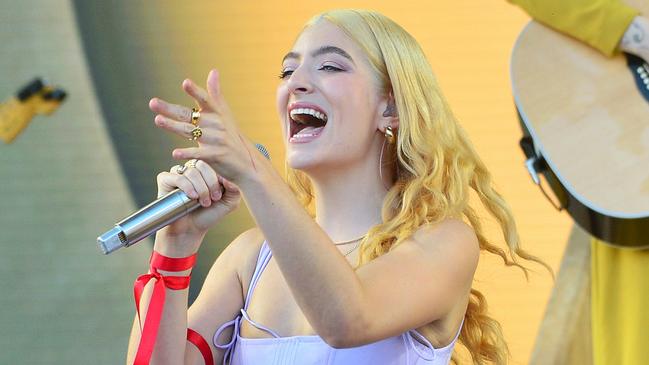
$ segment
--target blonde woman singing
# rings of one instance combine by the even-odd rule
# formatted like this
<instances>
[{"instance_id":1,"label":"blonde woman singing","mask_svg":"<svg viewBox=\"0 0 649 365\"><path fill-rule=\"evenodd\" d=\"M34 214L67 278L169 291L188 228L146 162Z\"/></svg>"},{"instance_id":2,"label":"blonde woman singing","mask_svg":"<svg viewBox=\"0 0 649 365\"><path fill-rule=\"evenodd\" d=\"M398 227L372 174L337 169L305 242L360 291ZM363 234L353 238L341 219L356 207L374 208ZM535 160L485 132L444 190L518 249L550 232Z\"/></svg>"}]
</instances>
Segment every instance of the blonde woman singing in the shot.
<instances>
[{"instance_id":1,"label":"blonde woman singing","mask_svg":"<svg viewBox=\"0 0 649 365\"><path fill-rule=\"evenodd\" d=\"M342 10L321 13L308 22L282 61L276 100L286 153L287 182L239 131L221 92L217 72L209 73L206 90L186 79L182 87L196 102L201 110L152 99L156 126L197 141L198 147L173 150L173 158L191 161L157 176L160 195L179 187L204 207L157 232L149 274L139 277L136 286L142 330L136 318L131 336L127 363L178 364L448 364L457 340L467 347L475 364L507 362L507 348L497 322L486 315L486 299L471 287L481 249L500 255L507 265L518 265L516 258L537 260L521 250L512 214L503 199L492 187L490 175L448 107L420 46L406 31L385 16L370 11ZM195 303L187 309L189 276L195 255L208 229L238 206L242 196L258 226L239 235L216 260ZM508 250L500 249L485 238L478 218L468 202L472 190L501 226Z\"/></svg>"}]
</instances>

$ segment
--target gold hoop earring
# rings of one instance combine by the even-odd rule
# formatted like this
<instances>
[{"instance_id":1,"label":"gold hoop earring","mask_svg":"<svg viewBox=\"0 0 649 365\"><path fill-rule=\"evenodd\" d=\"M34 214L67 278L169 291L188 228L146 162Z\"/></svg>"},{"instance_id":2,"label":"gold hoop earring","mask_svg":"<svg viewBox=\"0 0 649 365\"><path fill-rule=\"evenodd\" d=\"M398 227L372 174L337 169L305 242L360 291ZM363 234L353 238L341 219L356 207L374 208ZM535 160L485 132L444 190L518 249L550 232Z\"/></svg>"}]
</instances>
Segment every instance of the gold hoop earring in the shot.
<instances>
[{"instance_id":1,"label":"gold hoop earring","mask_svg":"<svg viewBox=\"0 0 649 365\"><path fill-rule=\"evenodd\" d=\"M379 174L381 182L383 183L386 190L387 191L391 190L390 189L390 187L386 185L384 179L383 180L382 168L383 164L382 159L383 161L383 156L385 145L386 140L384 140L382 145L380 154L379 163Z\"/></svg>"},{"instance_id":2,"label":"gold hoop earring","mask_svg":"<svg viewBox=\"0 0 649 365\"><path fill-rule=\"evenodd\" d=\"M388 143L393 144L395 140L395 139L392 127L390 126L386 126L385 133L385 137L388 142Z\"/></svg>"}]
</instances>

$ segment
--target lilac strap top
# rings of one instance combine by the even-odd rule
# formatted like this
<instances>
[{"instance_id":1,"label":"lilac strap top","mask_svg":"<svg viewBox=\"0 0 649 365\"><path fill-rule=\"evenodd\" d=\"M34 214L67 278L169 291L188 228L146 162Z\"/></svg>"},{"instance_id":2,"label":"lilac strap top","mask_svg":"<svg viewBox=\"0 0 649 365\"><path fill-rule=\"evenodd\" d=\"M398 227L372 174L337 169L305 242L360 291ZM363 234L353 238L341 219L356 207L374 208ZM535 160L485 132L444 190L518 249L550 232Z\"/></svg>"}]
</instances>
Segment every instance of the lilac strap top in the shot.
<instances>
[{"instance_id":1,"label":"lilac strap top","mask_svg":"<svg viewBox=\"0 0 649 365\"><path fill-rule=\"evenodd\" d=\"M279 365L299 364L320 365L398 365L448 365L453 349L459 335L459 331L451 343L443 348L435 349L425 337L414 329L397 336L358 347L339 349L332 348L318 336L300 336L282 337L272 330L252 320L247 313L250 298L263 271L272 255L269 247L265 241L262 246L241 313L233 320L225 323L214 333L213 342L216 347L225 350L223 365L246 365L250 364ZM240 336L240 326L243 319L255 327L270 334L274 338L244 338ZM233 325L233 332L231 342L224 344L217 343L221 332Z\"/></svg>"}]
</instances>

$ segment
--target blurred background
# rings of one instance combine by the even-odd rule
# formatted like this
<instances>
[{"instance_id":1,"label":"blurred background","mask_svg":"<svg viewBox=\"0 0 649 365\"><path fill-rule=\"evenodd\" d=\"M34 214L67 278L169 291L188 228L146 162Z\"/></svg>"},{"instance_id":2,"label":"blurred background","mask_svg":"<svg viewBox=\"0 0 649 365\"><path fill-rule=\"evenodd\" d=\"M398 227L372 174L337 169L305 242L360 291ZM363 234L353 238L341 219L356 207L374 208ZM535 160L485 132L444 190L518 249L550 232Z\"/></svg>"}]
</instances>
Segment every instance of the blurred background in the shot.
<instances>
[{"instance_id":1,"label":"blurred background","mask_svg":"<svg viewBox=\"0 0 649 365\"><path fill-rule=\"evenodd\" d=\"M172 148L190 144L155 128L147 101L156 96L181 104L192 104L179 86L185 77L203 84L211 67L220 70L223 91L243 131L252 140L266 145L276 168L283 172L283 148L275 105L275 93L282 56L290 49L304 22L320 11L343 7L376 9L398 22L421 42L450 104L493 174L498 187L515 211L524 247L557 269L571 229L570 218L553 210L529 179L517 141L521 135L512 99L509 76L509 57L517 35L529 19L522 11L503 0L373 1L251 1L136 2L132 1L0 0L0 100L5 103L26 83L38 76L67 90L68 98L50 117L37 116L12 144L0 144L0 364L123 364L134 311L132 285L136 277L147 270L152 240L104 257L95 240L116 222L155 198L155 175L176 163L171 157ZM551 276L539 266L528 265L534 270L528 282L520 270L504 267L501 261L483 254L475 284L486 294L492 314L501 322L512 353L512 364L528 363L553 282ZM193 274L191 296L193 300L214 258L237 235L254 224L244 206L210 231ZM503 241L494 229L492 239Z\"/></svg>"}]
</instances>

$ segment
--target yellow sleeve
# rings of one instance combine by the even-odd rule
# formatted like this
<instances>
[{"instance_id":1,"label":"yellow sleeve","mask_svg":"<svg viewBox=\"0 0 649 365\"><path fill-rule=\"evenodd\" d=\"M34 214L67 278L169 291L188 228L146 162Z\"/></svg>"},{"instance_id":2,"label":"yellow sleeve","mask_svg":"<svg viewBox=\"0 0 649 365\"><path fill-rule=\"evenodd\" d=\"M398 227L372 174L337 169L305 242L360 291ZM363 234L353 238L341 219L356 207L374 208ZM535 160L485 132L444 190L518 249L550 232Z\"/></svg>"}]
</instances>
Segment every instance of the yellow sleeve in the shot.
<instances>
[{"instance_id":1,"label":"yellow sleeve","mask_svg":"<svg viewBox=\"0 0 649 365\"><path fill-rule=\"evenodd\" d=\"M630 23L639 11L622 3L618 0L507 0L521 7L534 19L550 27L574 37L597 49L608 56L615 54L619 43Z\"/></svg>"}]
</instances>

